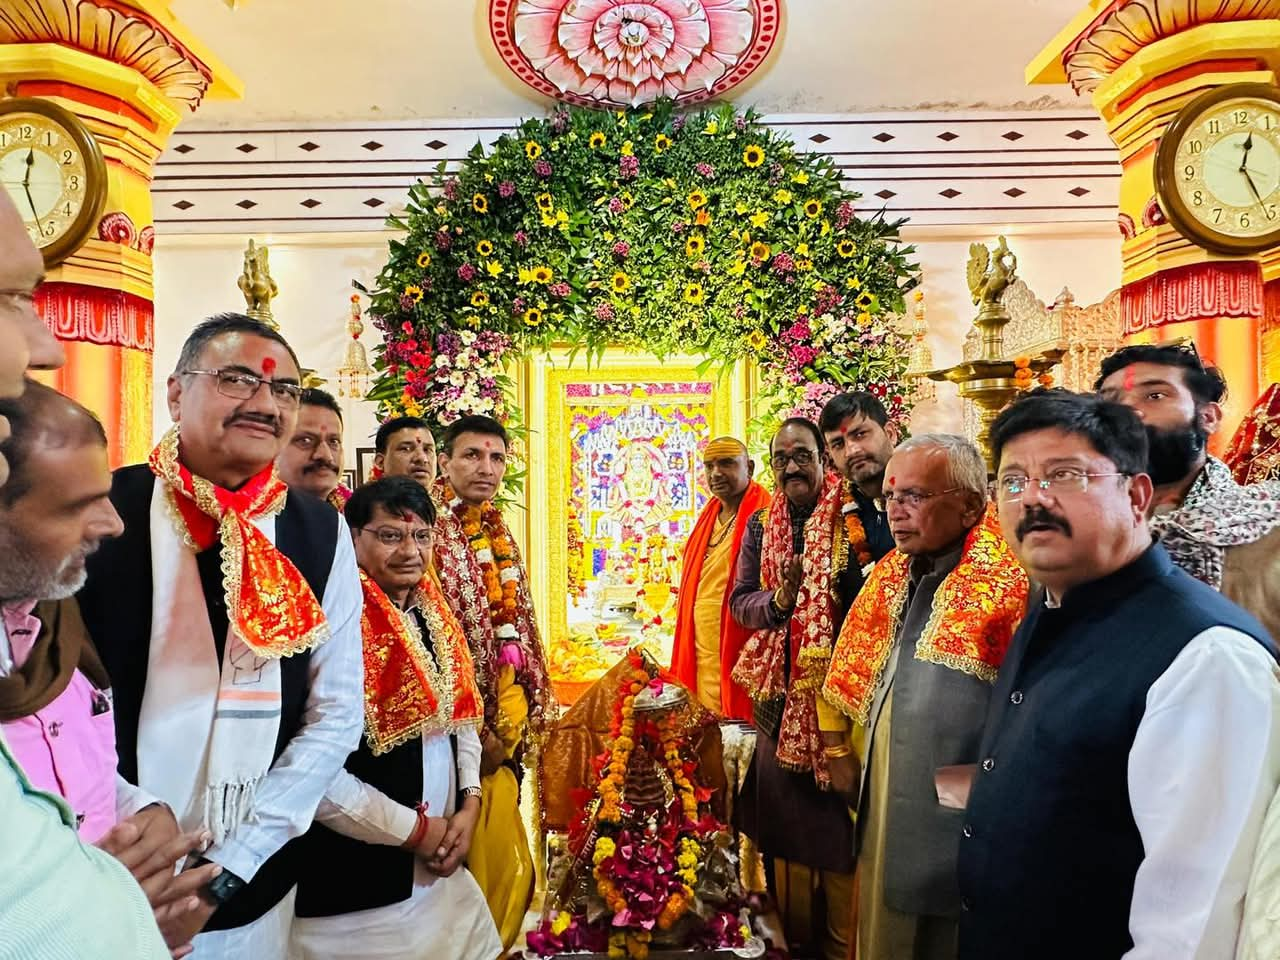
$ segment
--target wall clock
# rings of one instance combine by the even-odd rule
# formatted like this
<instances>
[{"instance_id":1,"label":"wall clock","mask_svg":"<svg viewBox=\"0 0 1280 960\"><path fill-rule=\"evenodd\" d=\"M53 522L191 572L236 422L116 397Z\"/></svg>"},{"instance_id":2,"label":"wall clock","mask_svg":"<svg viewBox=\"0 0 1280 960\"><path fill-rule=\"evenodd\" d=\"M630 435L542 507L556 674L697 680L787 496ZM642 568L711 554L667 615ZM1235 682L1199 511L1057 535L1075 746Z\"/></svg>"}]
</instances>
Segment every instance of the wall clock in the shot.
<instances>
[{"instance_id":1,"label":"wall clock","mask_svg":"<svg viewBox=\"0 0 1280 960\"><path fill-rule=\"evenodd\" d=\"M1161 139L1155 161L1157 198L1169 222L1185 237L1212 251L1230 254L1249 254L1280 245L1280 88L1264 83L1240 83L1218 87L1190 101L1178 114Z\"/></svg>"},{"instance_id":2,"label":"wall clock","mask_svg":"<svg viewBox=\"0 0 1280 960\"><path fill-rule=\"evenodd\" d=\"M56 265L76 250L94 233L107 195L107 170L98 142L77 116L52 101L38 98L20 98L0 101L0 178L23 218L29 234L48 266Z\"/></svg>"}]
</instances>

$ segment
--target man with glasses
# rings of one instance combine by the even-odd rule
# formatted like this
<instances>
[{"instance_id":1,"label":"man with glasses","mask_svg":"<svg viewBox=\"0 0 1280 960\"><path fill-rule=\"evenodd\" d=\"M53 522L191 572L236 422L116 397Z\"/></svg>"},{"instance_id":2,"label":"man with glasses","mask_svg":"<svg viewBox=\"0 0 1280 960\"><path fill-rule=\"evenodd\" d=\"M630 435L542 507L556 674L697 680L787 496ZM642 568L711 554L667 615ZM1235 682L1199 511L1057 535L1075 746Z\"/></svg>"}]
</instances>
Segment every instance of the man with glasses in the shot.
<instances>
[{"instance_id":1,"label":"man with glasses","mask_svg":"<svg viewBox=\"0 0 1280 960\"><path fill-rule=\"evenodd\" d=\"M955 960L960 902L955 873L967 780L972 776L993 683L1014 631L1026 608L1029 581L1001 534L995 512L987 508L987 467L977 447L961 436L934 434L912 438L899 445L886 465L883 492L890 530L898 546L873 569L845 620L823 685L822 697L860 727L860 778L849 737L823 730L833 781L852 782L854 789L845 799L858 810L858 955L889 960Z\"/></svg>"},{"instance_id":2,"label":"man with glasses","mask_svg":"<svg viewBox=\"0 0 1280 960\"><path fill-rule=\"evenodd\" d=\"M1206 452L1208 439L1221 422L1226 385L1217 369L1204 366L1194 348L1175 345L1141 345L1124 348L1104 360L1095 387L1103 398L1130 406L1143 422L1148 439L1147 471L1154 485L1151 526L1175 563L1255 615L1274 637L1280 637L1280 481L1243 486L1236 483L1228 466Z\"/></svg>"},{"instance_id":3,"label":"man with glasses","mask_svg":"<svg viewBox=\"0 0 1280 960\"><path fill-rule=\"evenodd\" d=\"M464 866L481 806L479 729L484 710L466 637L434 581L424 575L431 561L436 510L424 487L408 477L393 477L368 483L353 494L344 513L354 541L363 591L364 700L366 705L364 739L327 790L302 848L290 956L302 960L492 960L502 952L497 930L479 886Z\"/></svg>"},{"instance_id":4,"label":"man with glasses","mask_svg":"<svg viewBox=\"0 0 1280 960\"><path fill-rule=\"evenodd\" d=\"M1137 414L1121 404L1059 390L1034 392L1005 410L992 426L1001 528L1030 577L1045 588L1045 601L1033 605L1011 643L994 690L960 838L960 957L964 960L1120 960L1228 960L1235 957L1245 890L1264 813L1280 778L1280 691L1273 651L1259 622L1175 565L1151 535L1147 435Z\"/></svg>"},{"instance_id":5,"label":"man with glasses","mask_svg":"<svg viewBox=\"0 0 1280 960\"><path fill-rule=\"evenodd\" d=\"M786 419L770 442L770 463L776 486L771 506L752 515L743 538L729 607L735 622L751 631L731 675L753 700L758 743L738 807L737 819L765 858L766 873L792 944L832 960L845 956L850 935L854 860L852 824L843 799L831 790L831 775L818 723L816 701L837 632L862 580L859 559L847 556L843 567L835 552L843 488L840 476L826 468L824 440L816 424L801 418ZM823 896L812 904L808 891L820 886Z\"/></svg>"},{"instance_id":6,"label":"man with glasses","mask_svg":"<svg viewBox=\"0 0 1280 960\"><path fill-rule=\"evenodd\" d=\"M340 483L343 460L343 422L341 409L333 395L317 388L306 388L301 393L297 422L290 440L277 459L277 468L281 477L291 489L303 491L328 502L341 512L352 492Z\"/></svg>"},{"instance_id":7,"label":"man with glasses","mask_svg":"<svg viewBox=\"0 0 1280 960\"><path fill-rule=\"evenodd\" d=\"M86 625L113 682L120 774L170 806L184 830L206 829L214 841L203 857L223 869L203 890L186 932L195 935L196 958L282 957L292 911L287 899L297 877L285 845L307 829L322 795L358 741L361 728L360 588L352 543L339 516L313 498L290 494L273 464L295 427L300 393L298 359L278 332L247 316L226 313L203 322L190 333L168 382L168 405L175 423L146 463L115 471L110 498L126 529L90 558L88 581L78 597Z\"/></svg>"}]
</instances>

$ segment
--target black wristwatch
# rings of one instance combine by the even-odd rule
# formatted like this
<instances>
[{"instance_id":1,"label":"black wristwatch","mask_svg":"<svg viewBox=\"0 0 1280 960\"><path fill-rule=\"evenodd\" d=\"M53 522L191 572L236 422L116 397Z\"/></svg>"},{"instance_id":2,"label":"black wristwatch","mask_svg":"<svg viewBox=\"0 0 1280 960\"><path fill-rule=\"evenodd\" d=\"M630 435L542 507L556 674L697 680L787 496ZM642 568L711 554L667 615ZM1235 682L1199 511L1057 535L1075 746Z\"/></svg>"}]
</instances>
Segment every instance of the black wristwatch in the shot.
<instances>
[{"instance_id":1,"label":"black wristwatch","mask_svg":"<svg viewBox=\"0 0 1280 960\"><path fill-rule=\"evenodd\" d=\"M223 867L223 871L207 883L200 892L203 897L217 907L221 907L243 889L247 885L243 880ZM197 865L202 865L210 861L200 860Z\"/></svg>"}]
</instances>

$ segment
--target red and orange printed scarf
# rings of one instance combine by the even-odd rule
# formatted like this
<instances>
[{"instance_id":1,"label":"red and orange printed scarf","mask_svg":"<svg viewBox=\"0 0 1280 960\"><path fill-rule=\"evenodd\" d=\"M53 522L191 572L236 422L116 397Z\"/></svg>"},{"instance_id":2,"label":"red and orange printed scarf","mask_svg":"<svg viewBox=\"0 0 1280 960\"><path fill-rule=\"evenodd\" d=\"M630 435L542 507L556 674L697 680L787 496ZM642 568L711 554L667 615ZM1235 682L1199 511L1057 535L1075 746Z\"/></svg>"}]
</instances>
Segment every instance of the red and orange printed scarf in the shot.
<instances>
[{"instance_id":1,"label":"red and orange printed scarf","mask_svg":"<svg viewBox=\"0 0 1280 960\"><path fill-rule=\"evenodd\" d=\"M256 519L275 515L284 507L288 489L271 465L233 492L194 475L180 462L178 427L169 430L149 456L149 467L166 486L166 497L179 535L195 552L207 549L221 538L221 562L228 615L233 630L258 657L273 659L302 652L327 639L328 627L321 603L297 568L252 522Z\"/></svg>"},{"instance_id":2,"label":"red and orange printed scarf","mask_svg":"<svg viewBox=\"0 0 1280 960\"><path fill-rule=\"evenodd\" d=\"M732 675L754 701L768 700L786 694L776 754L779 765L794 771L812 770L819 787L829 788L830 778L817 719L816 696L824 678L836 629L836 608L833 533L840 516L842 483L835 473L826 474L816 507L804 526L803 576L795 607L787 624L755 631L746 642ZM774 589L779 585L784 567L793 557L790 503L784 495L775 496L765 517L760 563L762 589ZM789 685L785 678L786 646L789 642L792 668Z\"/></svg>"},{"instance_id":3,"label":"red and orange printed scarf","mask_svg":"<svg viewBox=\"0 0 1280 960\"><path fill-rule=\"evenodd\" d=\"M916 644L916 658L993 682L1014 633L1025 612L1029 587L1027 576L1001 533L995 505L990 505L981 522L968 532L959 563L944 579L934 596L931 614ZM867 723L874 693L894 646L908 594L910 557L895 549L877 564L853 603L840 633L822 690L824 698L859 723Z\"/></svg>"},{"instance_id":4,"label":"red and orange printed scarf","mask_svg":"<svg viewBox=\"0 0 1280 960\"><path fill-rule=\"evenodd\" d=\"M483 720L484 710L466 637L431 577L424 577L414 596L430 631L435 656L428 652L414 622L389 599L382 589L361 569L360 576L364 599L361 622L363 643L366 737L374 755L382 754L426 731L452 733L466 726L479 726Z\"/></svg>"}]
</instances>

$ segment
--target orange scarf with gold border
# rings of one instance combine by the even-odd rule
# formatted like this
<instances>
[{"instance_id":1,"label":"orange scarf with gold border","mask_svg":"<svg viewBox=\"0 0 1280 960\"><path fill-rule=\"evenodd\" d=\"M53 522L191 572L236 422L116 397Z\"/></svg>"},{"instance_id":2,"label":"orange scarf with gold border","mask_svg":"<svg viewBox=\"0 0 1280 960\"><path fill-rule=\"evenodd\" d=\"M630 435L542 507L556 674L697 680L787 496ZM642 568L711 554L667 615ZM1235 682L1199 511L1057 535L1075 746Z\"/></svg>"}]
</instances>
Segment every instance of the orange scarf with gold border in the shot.
<instances>
[{"instance_id":1,"label":"orange scarf with gold border","mask_svg":"<svg viewBox=\"0 0 1280 960\"><path fill-rule=\"evenodd\" d=\"M328 638L327 621L320 601L295 565L253 524L256 519L277 515L283 508L289 491L272 464L235 491L227 490L191 473L179 460L179 433L176 425L167 432L148 458L151 471L166 484L165 496L180 536L193 551L203 551L221 540L221 561L227 612L232 629L259 658L272 659L303 652Z\"/></svg>"},{"instance_id":2,"label":"orange scarf with gold border","mask_svg":"<svg viewBox=\"0 0 1280 960\"><path fill-rule=\"evenodd\" d=\"M378 756L426 731L452 733L466 726L479 727L483 719L483 707L466 638L431 576L424 578L416 589L416 600L430 631L434 656L427 649L415 623L391 601L380 587L361 569L360 576L364 599L361 620L363 644L366 737L373 753Z\"/></svg>"},{"instance_id":3,"label":"orange scarf with gold border","mask_svg":"<svg viewBox=\"0 0 1280 960\"><path fill-rule=\"evenodd\" d=\"M954 570L944 578L934 597L931 614L916 644L916 658L993 682L1017 627L1025 612L1029 588L1029 580L1000 531L996 510L993 504L966 538L961 558ZM894 645L908 593L910 557L895 549L878 563L859 592L841 630L822 689L824 698L859 723L867 723L873 696Z\"/></svg>"}]
</instances>

